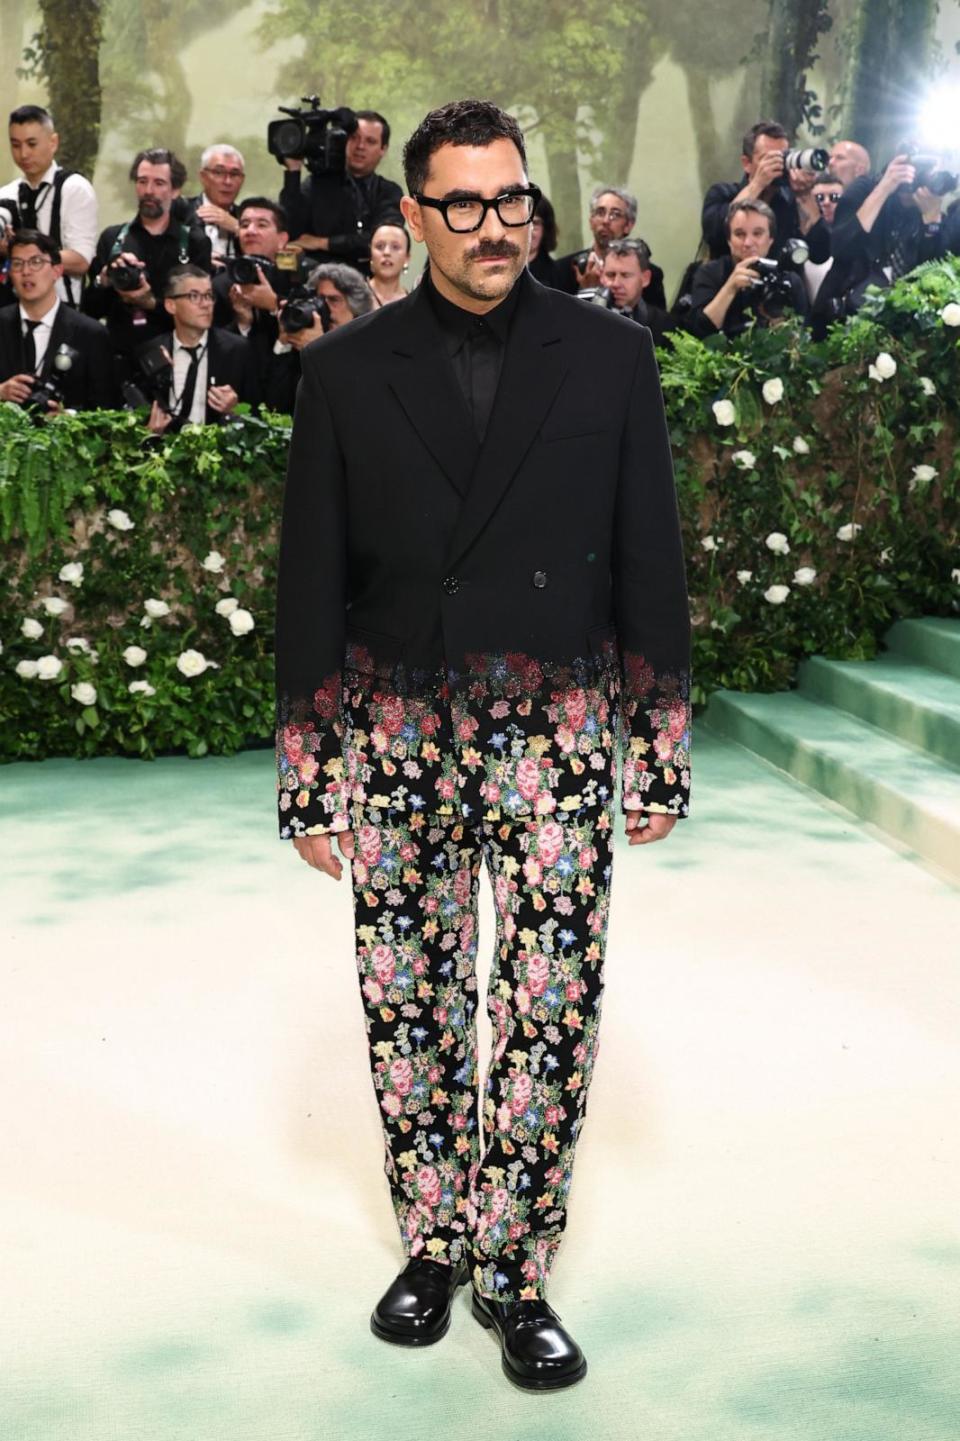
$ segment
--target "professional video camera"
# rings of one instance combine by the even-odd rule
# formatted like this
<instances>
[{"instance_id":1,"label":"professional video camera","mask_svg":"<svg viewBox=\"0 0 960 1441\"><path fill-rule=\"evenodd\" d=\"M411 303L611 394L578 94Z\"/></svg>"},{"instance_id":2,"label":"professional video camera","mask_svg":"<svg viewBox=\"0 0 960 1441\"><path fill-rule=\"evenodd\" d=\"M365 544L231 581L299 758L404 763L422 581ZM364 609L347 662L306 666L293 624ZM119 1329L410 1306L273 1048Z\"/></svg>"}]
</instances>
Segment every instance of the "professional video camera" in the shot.
<instances>
[{"instance_id":1,"label":"professional video camera","mask_svg":"<svg viewBox=\"0 0 960 1441\"><path fill-rule=\"evenodd\" d=\"M279 106L281 113L290 118L269 122L267 136L267 149L282 165L286 159L302 159L310 172L319 175L343 175L346 168L346 145L348 137L355 132L358 122L356 114L346 106L331 110L320 109L320 96L301 97L307 109Z\"/></svg>"},{"instance_id":2,"label":"professional video camera","mask_svg":"<svg viewBox=\"0 0 960 1441\"><path fill-rule=\"evenodd\" d=\"M326 300L314 294L301 285L291 289L286 303L279 313L278 319L280 330L287 334L299 332L312 325L315 317L319 315L323 332L327 333L330 327L330 310Z\"/></svg>"},{"instance_id":3,"label":"professional video camera","mask_svg":"<svg viewBox=\"0 0 960 1441\"><path fill-rule=\"evenodd\" d=\"M22 403L22 407L40 417L48 414L50 401L63 406L65 397L60 379L68 372L80 357L79 351L65 343L60 343L52 359L52 368L57 374L52 374L45 378L36 377L33 382L30 393Z\"/></svg>"},{"instance_id":4,"label":"professional video camera","mask_svg":"<svg viewBox=\"0 0 960 1441\"><path fill-rule=\"evenodd\" d=\"M787 150L784 154L784 170L794 170L823 171L827 169L829 164L829 154L827 150L815 147L811 147L803 149L796 148Z\"/></svg>"},{"instance_id":5,"label":"professional video camera","mask_svg":"<svg viewBox=\"0 0 960 1441\"><path fill-rule=\"evenodd\" d=\"M125 408L134 409L150 405L154 399L166 408L172 375L171 336L158 336L139 347L134 355L139 374L136 382L124 382L121 387Z\"/></svg>"}]
</instances>

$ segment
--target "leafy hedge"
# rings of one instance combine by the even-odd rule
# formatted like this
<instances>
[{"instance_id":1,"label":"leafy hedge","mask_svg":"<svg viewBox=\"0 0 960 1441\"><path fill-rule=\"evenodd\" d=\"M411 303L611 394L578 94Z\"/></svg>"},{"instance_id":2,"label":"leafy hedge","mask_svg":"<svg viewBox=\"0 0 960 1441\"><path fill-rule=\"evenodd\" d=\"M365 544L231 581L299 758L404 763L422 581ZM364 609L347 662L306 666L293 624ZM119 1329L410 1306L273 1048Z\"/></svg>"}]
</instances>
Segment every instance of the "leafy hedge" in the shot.
<instances>
[{"instance_id":1,"label":"leafy hedge","mask_svg":"<svg viewBox=\"0 0 960 1441\"><path fill-rule=\"evenodd\" d=\"M818 345L791 322L726 343L676 336L659 357L675 456L694 620L694 698L701 703L717 687L765 691L789 686L805 654L869 658L890 622L900 616L960 612L960 557L957 553L960 401L960 260L923 266ZM102 754L225 753L270 740L273 721L271 638L278 521L289 423L285 418L244 416L222 427L189 427L173 437L147 440L142 418L128 413L66 414L36 427L17 406L0 405L0 642L0 759Z\"/></svg>"}]
</instances>

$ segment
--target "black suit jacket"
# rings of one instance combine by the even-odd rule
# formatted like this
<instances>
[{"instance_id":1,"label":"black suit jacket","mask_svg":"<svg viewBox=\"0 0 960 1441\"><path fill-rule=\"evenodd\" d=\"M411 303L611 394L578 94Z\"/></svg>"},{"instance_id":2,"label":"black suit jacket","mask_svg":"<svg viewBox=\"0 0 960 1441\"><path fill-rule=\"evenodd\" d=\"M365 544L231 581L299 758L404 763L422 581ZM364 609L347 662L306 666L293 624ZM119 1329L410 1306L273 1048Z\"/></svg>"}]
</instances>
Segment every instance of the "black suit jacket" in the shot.
<instances>
[{"instance_id":1,"label":"black suit jacket","mask_svg":"<svg viewBox=\"0 0 960 1441\"><path fill-rule=\"evenodd\" d=\"M330 820L339 803L324 778L341 773L343 680L418 701L451 691L481 755L504 741L491 697L507 684L528 693L530 731L550 726L542 708L555 691L616 681L623 687L623 735L632 770L643 770L644 803L684 815L689 776L680 752L688 692L689 621L671 453L650 332L618 316L541 286L524 271L491 420L480 447L425 288L307 346L291 444L280 550L276 643L282 834L286 796L284 727L304 726L319 773L297 799L294 815L309 829L343 829Z\"/></svg>"},{"instance_id":2,"label":"black suit jacket","mask_svg":"<svg viewBox=\"0 0 960 1441\"><path fill-rule=\"evenodd\" d=\"M209 332L207 364L207 386L230 385L237 393L239 400L252 406L258 404L261 398L261 385L255 354L248 340L213 326ZM206 409L206 424L220 423L229 418L214 410L208 405ZM177 418L171 428L178 428L184 422Z\"/></svg>"},{"instance_id":3,"label":"black suit jacket","mask_svg":"<svg viewBox=\"0 0 960 1441\"><path fill-rule=\"evenodd\" d=\"M748 176L744 175L739 182L717 182L709 188L704 198L701 221L703 236L708 245L711 259L716 259L730 254L726 223L727 213L731 202L747 183ZM800 218L795 195L786 181L776 187L768 201L774 213L776 224L775 240L780 245L801 235ZM831 253L831 232L821 217L804 236L809 248L810 259L819 264L827 260Z\"/></svg>"},{"instance_id":4,"label":"black suit jacket","mask_svg":"<svg viewBox=\"0 0 960 1441\"><path fill-rule=\"evenodd\" d=\"M107 333L102 326L61 302L39 376L45 380L52 375L63 392L65 406L70 409L85 410L114 407L120 403L115 380L113 356ZM12 305L0 310L0 383L25 370L19 305ZM54 356L63 343L80 352L68 369L62 370L53 366Z\"/></svg>"},{"instance_id":5,"label":"black suit jacket","mask_svg":"<svg viewBox=\"0 0 960 1441\"><path fill-rule=\"evenodd\" d=\"M403 193L399 185L376 173L357 183L348 175L312 175L297 171L286 171L279 201L288 215L291 240L305 233L328 237L330 244L327 252L312 252L313 258L323 261L342 261L368 273L369 245L374 230L387 219L395 219L400 224L400 202Z\"/></svg>"}]
</instances>

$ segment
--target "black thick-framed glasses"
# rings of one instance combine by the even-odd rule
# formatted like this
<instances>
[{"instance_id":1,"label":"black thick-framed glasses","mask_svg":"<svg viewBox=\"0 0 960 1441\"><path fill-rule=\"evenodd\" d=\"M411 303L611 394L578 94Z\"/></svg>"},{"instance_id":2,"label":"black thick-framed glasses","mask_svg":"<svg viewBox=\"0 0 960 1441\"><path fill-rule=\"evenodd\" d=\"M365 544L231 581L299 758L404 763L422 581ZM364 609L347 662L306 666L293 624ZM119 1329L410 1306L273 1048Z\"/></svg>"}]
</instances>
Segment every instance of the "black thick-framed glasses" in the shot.
<instances>
[{"instance_id":1,"label":"black thick-framed glasses","mask_svg":"<svg viewBox=\"0 0 960 1441\"><path fill-rule=\"evenodd\" d=\"M457 196L447 199L437 199L417 192L413 198L421 205L441 211L448 229L456 233L468 233L480 229L491 207L505 227L515 227L531 224L537 204L542 196L537 186L530 187L508 191L490 199L471 195Z\"/></svg>"}]
</instances>

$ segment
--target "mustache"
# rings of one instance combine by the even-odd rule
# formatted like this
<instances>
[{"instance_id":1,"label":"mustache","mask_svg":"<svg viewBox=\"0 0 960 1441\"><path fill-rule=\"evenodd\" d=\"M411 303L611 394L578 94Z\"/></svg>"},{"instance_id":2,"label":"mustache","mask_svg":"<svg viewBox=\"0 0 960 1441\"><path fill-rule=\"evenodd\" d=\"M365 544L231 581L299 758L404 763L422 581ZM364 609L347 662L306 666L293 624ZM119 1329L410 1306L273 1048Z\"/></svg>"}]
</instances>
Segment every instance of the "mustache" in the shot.
<instances>
[{"instance_id":1,"label":"mustache","mask_svg":"<svg viewBox=\"0 0 960 1441\"><path fill-rule=\"evenodd\" d=\"M490 258L505 259L512 259L519 255L519 248L505 239L498 242L490 241L483 241L468 253L466 258L469 260Z\"/></svg>"}]
</instances>

